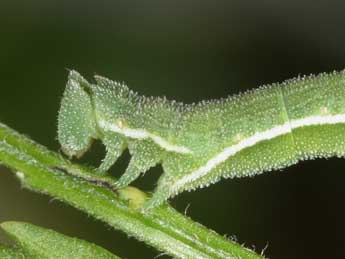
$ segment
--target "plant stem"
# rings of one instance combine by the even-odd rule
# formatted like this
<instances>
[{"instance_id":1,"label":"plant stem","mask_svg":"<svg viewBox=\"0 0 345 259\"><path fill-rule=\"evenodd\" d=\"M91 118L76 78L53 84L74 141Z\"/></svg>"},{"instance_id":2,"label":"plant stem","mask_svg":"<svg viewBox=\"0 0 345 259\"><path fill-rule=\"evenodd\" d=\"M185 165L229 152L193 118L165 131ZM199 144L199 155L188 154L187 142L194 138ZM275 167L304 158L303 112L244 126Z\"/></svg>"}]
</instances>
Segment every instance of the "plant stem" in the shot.
<instances>
[{"instance_id":1,"label":"plant stem","mask_svg":"<svg viewBox=\"0 0 345 259\"><path fill-rule=\"evenodd\" d=\"M263 258L252 251L223 237L186 217L176 211L168 205L164 205L145 213L133 209L133 204L146 195L133 187L124 188L117 193L104 186L105 182L110 184L114 179L103 177L103 182L98 182L99 176L95 177L95 171L71 163L59 155L34 142L4 125L0 123L0 161L14 171L18 179L22 182L24 186L34 191L50 195L79 209L138 239L175 258L191 259L210 258ZM129 196L134 200L128 201Z\"/></svg>"}]
</instances>

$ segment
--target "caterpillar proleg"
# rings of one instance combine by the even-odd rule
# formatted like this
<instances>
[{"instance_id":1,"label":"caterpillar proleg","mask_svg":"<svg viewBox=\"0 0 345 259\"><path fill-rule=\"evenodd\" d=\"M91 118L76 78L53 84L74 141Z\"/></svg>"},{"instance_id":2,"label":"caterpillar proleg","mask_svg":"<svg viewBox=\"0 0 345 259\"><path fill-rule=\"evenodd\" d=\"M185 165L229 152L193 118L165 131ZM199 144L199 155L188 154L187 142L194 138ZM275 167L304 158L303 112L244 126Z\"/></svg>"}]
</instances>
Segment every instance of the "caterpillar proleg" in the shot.
<instances>
[{"instance_id":1,"label":"caterpillar proleg","mask_svg":"<svg viewBox=\"0 0 345 259\"><path fill-rule=\"evenodd\" d=\"M143 205L145 209L156 207L171 197L183 191L204 187L225 178L252 176L267 171L283 168L296 163L300 160L334 156L343 157L345 153L345 71L291 79L280 84L269 85L231 97L218 100L203 101L195 104L185 104L157 97L145 97L131 91L127 86L99 76L95 76L95 83L90 83L75 71L70 71L58 118L58 138L64 152L70 156L81 156L90 146L93 139L100 139L105 146L107 153L99 169L106 172L127 147L132 157L127 169L116 184L120 188L126 186L151 167L161 163L164 171L160 178L153 196Z\"/></svg>"}]
</instances>

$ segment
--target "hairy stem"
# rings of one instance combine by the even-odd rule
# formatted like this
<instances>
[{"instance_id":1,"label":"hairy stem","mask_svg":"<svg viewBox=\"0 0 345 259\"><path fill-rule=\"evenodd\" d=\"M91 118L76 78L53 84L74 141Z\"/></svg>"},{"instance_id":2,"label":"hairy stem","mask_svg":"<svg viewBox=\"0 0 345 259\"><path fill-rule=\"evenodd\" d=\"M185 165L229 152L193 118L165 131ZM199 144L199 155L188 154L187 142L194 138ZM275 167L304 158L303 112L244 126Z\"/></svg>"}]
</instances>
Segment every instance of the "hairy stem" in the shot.
<instances>
[{"instance_id":1,"label":"hairy stem","mask_svg":"<svg viewBox=\"0 0 345 259\"><path fill-rule=\"evenodd\" d=\"M135 188L129 187L116 191L111 188L114 180L108 177L96 178L93 170L73 164L58 154L51 151L0 123L0 161L13 170L24 186L34 191L47 194L79 209L138 239L175 258L183 258L187 259L202 258L263 258L252 251L219 235L179 213L168 205L164 205L145 213L139 211L135 209L147 195Z\"/></svg>"}]
</instances>

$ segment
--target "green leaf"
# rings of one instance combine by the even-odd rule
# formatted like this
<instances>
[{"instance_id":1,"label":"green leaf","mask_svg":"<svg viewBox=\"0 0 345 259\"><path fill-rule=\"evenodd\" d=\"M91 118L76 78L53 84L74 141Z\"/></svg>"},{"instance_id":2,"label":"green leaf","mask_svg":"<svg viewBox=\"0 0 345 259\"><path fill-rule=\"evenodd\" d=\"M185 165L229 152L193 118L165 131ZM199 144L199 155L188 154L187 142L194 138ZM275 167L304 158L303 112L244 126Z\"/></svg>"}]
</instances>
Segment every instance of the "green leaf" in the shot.
<instances>
[{"instance_id":1,"label":"green leaf","mask_svg":"<svg viewBox=\"0 0 345 259\"><path fill-rule=\"evenodd\" d=\"M160 206L144 214L135 209L145 200L146 194L133 187L128 187L118 190L114 190L112 184L115 180L108 177L103 177L103 183L98 182L100 177L95 178L96 171L73 164L60 156L0 123L0 161L4 164L13 169L17 177L25 187L38 192L44 193L69 204L106 223L138 239L175 258L189 259L254 258L263 258L252 251L223 237L186 217L167 205Z\"/></svg>"},{"instance_id":2,"label":"green leaf","mask_svg":"<svg viewBox=\"0 0 345 259\"><path fill-rule=\"evenodd\" d=\"M26 223L18 222L6 222L1 224L2 229L18 243L26 253L37 259L55 259L68 258L79 259L89 258L112 259L118 259L120 258L102 248L86 241L66 236L51 230L46 229ZM7 248L2 251L3 253L7 252L8 258L22 258L17 256L19 256L20 250L12 248ZM27 256L23 258L29 258Z\"/></svg>"},{"instance_id":3,"label":"green leaf","mask_svg":"<svg viewBox=\"0 0 345 259\"><path fill-rule=\"evenodd\" d=\"M16 247L12 247L3 245L0 244L0 258L3 259L33 259L33 257L31 257L27 254L20 248Z\"/></svg>"}]
</instances>

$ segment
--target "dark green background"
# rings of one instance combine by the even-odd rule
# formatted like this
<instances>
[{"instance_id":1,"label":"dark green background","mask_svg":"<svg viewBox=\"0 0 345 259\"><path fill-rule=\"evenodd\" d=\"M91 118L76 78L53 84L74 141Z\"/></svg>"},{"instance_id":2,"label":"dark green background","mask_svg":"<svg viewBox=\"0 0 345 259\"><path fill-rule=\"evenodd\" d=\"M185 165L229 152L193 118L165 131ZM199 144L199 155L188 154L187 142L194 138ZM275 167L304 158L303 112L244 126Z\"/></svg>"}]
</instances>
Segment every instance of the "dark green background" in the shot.
<instances>
[{"instance_id":1,"label":"dark green background","mask_svg":"<svg viewBox=\"0 0 345 259\"><path fill-rule=\"evenodd\" d=\"M67 74L68 68L77 70L90 79L95 73L125 82L133 89L147 95L162 95L185 102L194 102L205 99L222 97L261 85L284 80L295 76L343 69L345 65L345 3L332 1L139 1L45 1L0 1L0 120L54 150L60 149L56 139L56 117ZM188 215L210 228L234 238L259 252L268 244L265 255L272 258L345 258L345 216L344 205L345 159L330 159L304 162L279 172L270 172L253 178L230 180L225 180L208 188L189 193L184 193L172 200L172 204L182 212L189 203ZM0 167L0 221L11 220L21 220L47 227L94 242L125 258L153 258L158 252L146 246L68 206L44 196L23 190L7 169ZM150 191L162 169L157 167L136 182L137 186ZM104 151L99 143L82 162L97 165ZM129 158L128 153L118 165L113 168L114 174L122 173ZM5 238L0 232L0 241Z\"/></svg>"}]
</instances>

